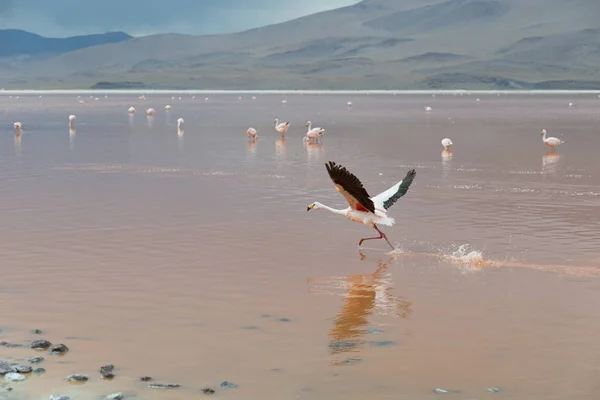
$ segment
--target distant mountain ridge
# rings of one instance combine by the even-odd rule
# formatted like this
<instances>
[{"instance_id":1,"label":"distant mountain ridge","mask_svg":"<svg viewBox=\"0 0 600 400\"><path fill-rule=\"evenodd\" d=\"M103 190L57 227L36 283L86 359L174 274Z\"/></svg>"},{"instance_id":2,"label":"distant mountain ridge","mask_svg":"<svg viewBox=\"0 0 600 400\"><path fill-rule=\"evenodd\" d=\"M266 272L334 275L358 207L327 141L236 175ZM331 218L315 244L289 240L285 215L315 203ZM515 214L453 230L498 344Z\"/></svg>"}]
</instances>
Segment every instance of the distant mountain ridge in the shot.
<instances>
[{"instance_id":1,"label":"distant mountain ridge","mask_svg":"<svg viewBox=\"0 0 600 400\"><path fill-rule=\"evenodd\" d=\"M122 32L110 32L102 34L96 34L70 37L66 38L50 38L42 36L22 30L8 29L6 30L0 30L0 57L7 57L23 55L56 54L61 54L89 47L120 42L131 39L134 37Z\"/></svg>"},{"instance_id":2,"label":"distant mountain ridge","mask_svg":"<svg viewBox=\"0 0 600 400\"><path fill-rule=\"evenodd\" d=\"M159 34L74 50L43 58L0 57L0 88L82 88L119 87L194 89L490 89L498 88L600 89L600 0L363 0L357 4L239 33L201 36L174 34Z\"/></svg>"}]
</instances>

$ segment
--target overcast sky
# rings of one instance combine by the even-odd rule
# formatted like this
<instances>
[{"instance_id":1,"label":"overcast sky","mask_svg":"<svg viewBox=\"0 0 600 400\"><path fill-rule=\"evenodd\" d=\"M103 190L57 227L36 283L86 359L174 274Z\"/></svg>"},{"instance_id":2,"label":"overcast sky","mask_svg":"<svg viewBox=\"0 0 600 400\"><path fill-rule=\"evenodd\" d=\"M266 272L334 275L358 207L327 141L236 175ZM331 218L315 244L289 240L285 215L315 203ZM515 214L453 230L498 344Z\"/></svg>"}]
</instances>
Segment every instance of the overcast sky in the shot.
<instances>
[{"instance_id":1,"label":"overcast sky","mask_svg":"<svg viewBox=\"0 0 600 400\"><path fill-rule=\"evenodd\" d=\"M55 36L59 37L119 30L134 35L169 32L196 34L234 32L273 23L281 22L312 13L357 3L359 0L0 0L0 29L12 28L25 30L47 36Z\"/></svg>"}]
</instances>

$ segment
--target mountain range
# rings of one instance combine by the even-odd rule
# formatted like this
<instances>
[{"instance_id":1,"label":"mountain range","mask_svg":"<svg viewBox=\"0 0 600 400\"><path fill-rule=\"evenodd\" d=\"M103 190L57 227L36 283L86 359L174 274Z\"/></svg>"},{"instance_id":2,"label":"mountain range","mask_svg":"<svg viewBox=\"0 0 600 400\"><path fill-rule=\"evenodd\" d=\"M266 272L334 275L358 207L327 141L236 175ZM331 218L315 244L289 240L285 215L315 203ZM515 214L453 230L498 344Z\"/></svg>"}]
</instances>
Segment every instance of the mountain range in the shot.
<instances>
[{"instance_id":1,"label":"mountain range","mask_svg":"<svg viewBox=\"0 0 600 400\"><path fill-rule=\"evenodd\" d=\"M600 0L364 0L354 5L307 16L286 22L232 34L198 36L175 34L160 34L134 38L122 33L63 39L43 39L48 44L27 46L0 48L0 88L131 88L182 89L503 89L600 89Z\"/></svg>"}]
</instances>

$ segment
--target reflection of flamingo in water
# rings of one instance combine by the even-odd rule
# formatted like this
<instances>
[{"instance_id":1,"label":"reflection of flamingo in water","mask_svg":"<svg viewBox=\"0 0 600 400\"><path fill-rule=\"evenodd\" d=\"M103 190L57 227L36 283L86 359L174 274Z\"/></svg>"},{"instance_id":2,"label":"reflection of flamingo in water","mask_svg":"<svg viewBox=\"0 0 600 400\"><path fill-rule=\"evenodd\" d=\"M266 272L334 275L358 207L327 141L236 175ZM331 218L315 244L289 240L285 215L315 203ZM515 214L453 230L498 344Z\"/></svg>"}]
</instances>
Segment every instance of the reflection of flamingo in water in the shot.
<instances>
[{"instance_id":1,"label":"reflection of flamingo in water","mask_svg":"<svg viewBox=\"0 0 600 400\"><path fill-rule=\"evenodd\" d=\"M258 140L249 140L247 145L247 149L248 153L255 154L257 149L256 147Z\"/></svg>"},{"instance_id":2,"label":"reflection of flamingo in water","mask_svg":"<svg viewBox=\"0 0 600 400\"><path fill-rule=\"evenodd\" d=\"M276 140L275 145L276 155L282 157L284 157L286 154L287 140L283 137L280 139Z\"/></svg>"},{"instance_id":3,"label":"reflection of flamingo in water","mask_svg":"<svg viewBox=\"0 0 600 400\"><path fill-rule=\"evenodd\" d=\"M406 319L412 314L412 303L392 295L393 285L391 274L386 270L392 259L385 262L379 261L377 269L374 273L359 275L344 276L342 283L337 278L331 279L310 278L309 283L324 283L341 287L346 291L341 309L334 318L334 323L330 332L330 348L332 353L341 353L347 351L352 351L357 343L357 339L366 333L365 327L369 324L368 317L374 313L386 315L391 314L395 317Z\"/></svg>"},{"instance_id":4,"label":"reflection of flamingo in water","mask_svg":"<svg viewBox=\"0 0 600 400\"><path fill-rule=\"evenodd\" d=\"M542 161L542 173L556 172L557 163L560 159L560 155L555 151L551 150L543 156Z\"/></svg>"}]
</instances>

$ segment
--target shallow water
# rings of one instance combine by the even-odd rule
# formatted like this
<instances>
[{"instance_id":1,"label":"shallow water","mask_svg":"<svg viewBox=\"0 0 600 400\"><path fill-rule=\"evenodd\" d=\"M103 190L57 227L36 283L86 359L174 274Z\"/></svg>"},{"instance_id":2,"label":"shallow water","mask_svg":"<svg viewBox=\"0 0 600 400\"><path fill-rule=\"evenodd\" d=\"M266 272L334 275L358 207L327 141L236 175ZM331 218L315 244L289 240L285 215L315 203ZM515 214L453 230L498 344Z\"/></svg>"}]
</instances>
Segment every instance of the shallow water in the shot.
<instances>
[{"instance_id":1,"label":"shallow water","mask_svg":"<svg viewBox=\"0 0 600 400\"><path fill-rule=\"evenodd\" d=\"M55 392L86 398L121 391L147 399L197 399L201 388L211 386L222 399L495 399L597 399L599 394L600 328L600 164L597 160L600 143L600 100L595 94L547 95L474 94L468 95L258 95L254 101L248 95L226 94L171 99L170 94L148 95L144 101L129 93L77 100L75 95L0 95L0 126L5 126L0 142L0 249L4 257L0 269L0 340L19 343L36 338L27 332L35 327L47 331L43 338L72 348L64 358L46 356L46 374L13 386L16 392L39 399ZM373 236L372 230L325 211L306 212L306 206L315 200L341 209L347 203L333 188L323 164L332 159L356 173L372 196L386 189L415 167L418 174L408 193L389 210L397 226L382 228L400 250L390 255L384 241L368 241L360 253L356 246L360 237ZM327 129L321 145L302 142L306 119ZM150 374L159 382L181 383L185 388L167 391L150 390L136 377ZM542 128L566 142L550 155L539 133ZM114 381L99 380L98 367L109 362L118 366ZM91 374L91 382L71 387L62 378L76 372ZM271 124L276 116L293 124L283 141ZM0 358L37 356L31 350L0 348ZM455 144L451 155L443 154L440 140L449 136ZM244 133L250 125L258 130L259 141L249 144ZM22 121L24 133L18 141L12 134L13 121ZM76 133L69 133L67 115L77 114ZM217 388L224 379L239 384L234 390ZM185 118L185 133L177 135L176 119ZM431 392L437 387L461 392L441 395ZM143 115L148 106L157 109L154 119ZM138 110L133 117L126 113L130 104ZM485 391L489 387L501 388L499 394Z\"/></svg>"}]
</instances>

